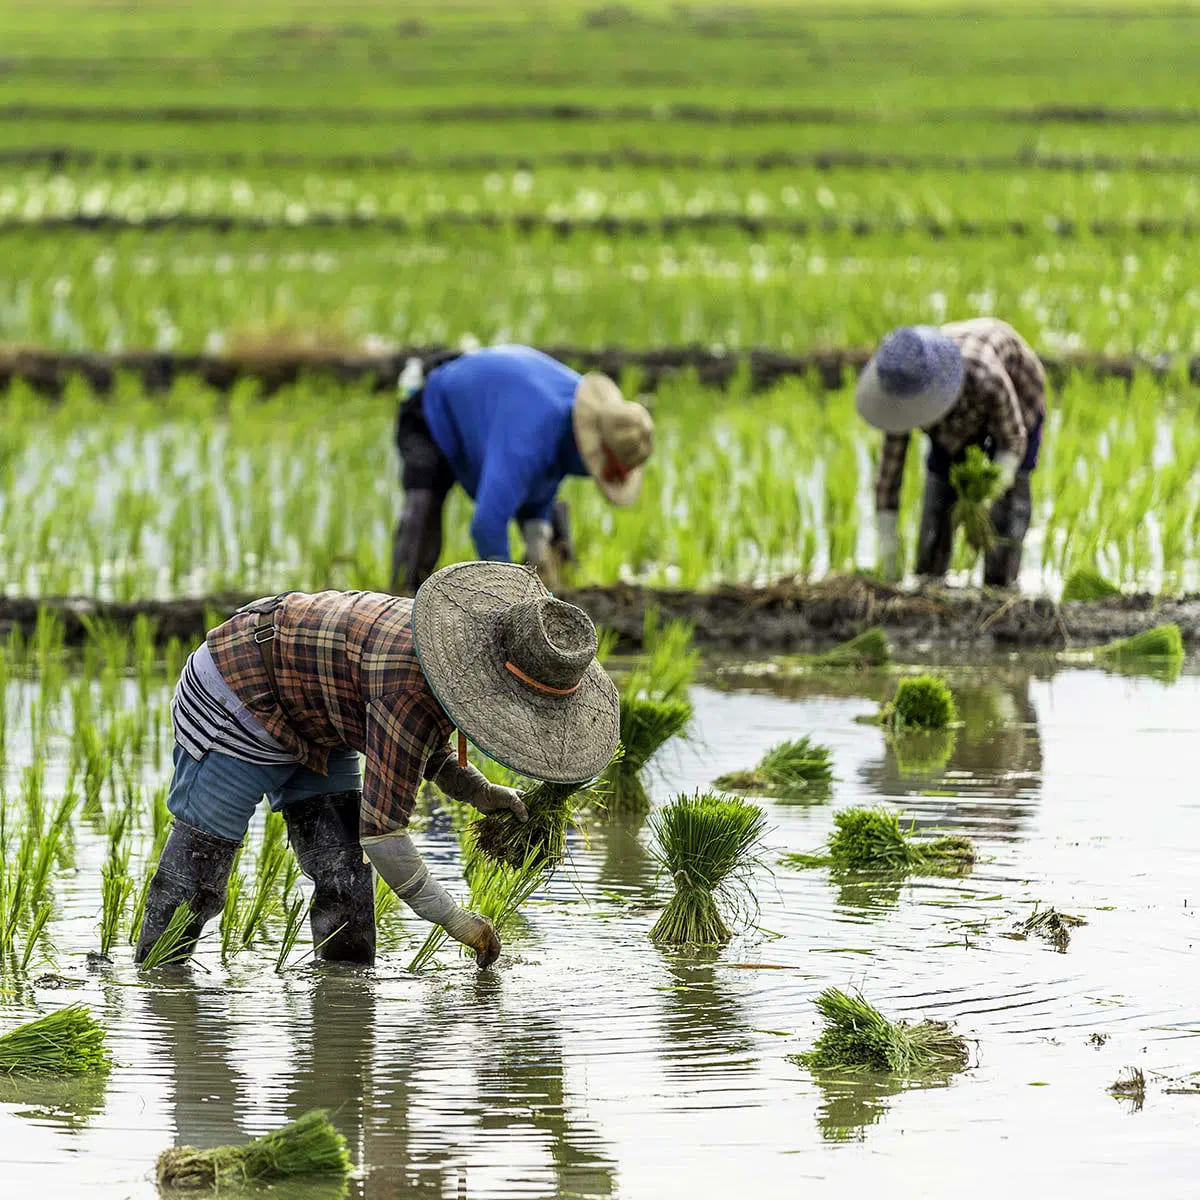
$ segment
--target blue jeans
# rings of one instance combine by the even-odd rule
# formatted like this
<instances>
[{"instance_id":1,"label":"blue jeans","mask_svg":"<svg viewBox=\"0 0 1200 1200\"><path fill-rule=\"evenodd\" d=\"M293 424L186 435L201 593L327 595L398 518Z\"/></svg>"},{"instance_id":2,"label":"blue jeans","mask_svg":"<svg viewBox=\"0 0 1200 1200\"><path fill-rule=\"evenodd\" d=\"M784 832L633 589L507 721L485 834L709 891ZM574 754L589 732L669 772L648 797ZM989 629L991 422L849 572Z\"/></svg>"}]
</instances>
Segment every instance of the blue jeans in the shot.
<instances>
[{"instance_id":1,"label":"blue jeans","mask_svg":"<svg viewBox=\"0 0 1200 1200\"><path fill-rule=\"evenodd\" d=\"M358 753L348 748L330 753L328 774L323 776L298 762L273 765L254 765L210 749L198 761L176 742L173 755L174 773L167 799L168 810L181 821L217 837L241 842L259 802L265 794L272 810L277 811L311 796L361 790L362 779Z\"/></svg>"}]
</instances>

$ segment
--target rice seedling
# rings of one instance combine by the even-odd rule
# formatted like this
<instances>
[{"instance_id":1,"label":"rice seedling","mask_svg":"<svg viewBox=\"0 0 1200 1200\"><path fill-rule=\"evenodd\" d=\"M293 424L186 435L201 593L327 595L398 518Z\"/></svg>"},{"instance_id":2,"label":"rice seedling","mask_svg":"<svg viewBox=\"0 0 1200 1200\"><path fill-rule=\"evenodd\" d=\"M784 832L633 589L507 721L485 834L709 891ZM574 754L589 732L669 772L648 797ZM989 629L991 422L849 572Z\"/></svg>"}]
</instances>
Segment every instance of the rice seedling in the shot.
<instances>
[{"instance_id":1,"label":"rice seedling","mask_svg":"<svg viewBox=\"0 0 1200 1200\"><path fill-rule=\"evenodd\" d=\"M812 656L809 660L812 666L823 669L859 669L881 666L889 662L891 655L889 642L882 628L875 626L819 655Z\"/></svg>"},{"instance_id":2,"label":"rice seedling","mask_svg":"<svg viewBox=\"0 0 1200 1200\"><path fill-rule=\"evenodd\" d=\"M1144 1072L1140 1067L1126 1067L1122 1075L1108 1087L1107 1091L1116 1098L1129 1101L1132 1111L1139 1111L1144 1104L1146 1093L1146 1084Z\"/></svg>"},{"instance_id":3,"label":"rice seedling","mask_svg":"<svg viewBox=\"0 0 1200 1200\"><path fill-rule=\"evenodd\" d=\"M1071 930L1086 924L1086 918L1057 911L1053 908L1041 909L1035 905L1034 913L1018 924L1016 932L1018 937L1038 936L1050 942L1061 952L1066 950L1070 942Z\"/></svg>"},{"instance_id":4,"label":"rice seedling","mask_svg":"<svg viewBox=\"0 0 1200 1200\"><path fill-rule=\"evenodd\" d=\"M690 622L677 620L662 624L659 611L651 606L646 611L643 621L643 656L630 674L623 692L632 696L644 696L662 701L685 700L699 666L700 653L694 644L694 628Z\"/></svg>"},{"instance_id":5,"label":"rice seedling","mask_svg":"<svg viewBox=\"0 0 1200 1200\"><path fill-rule=\"evenodd\" d=\"M802 867L829 867L848 872L940 873L966 870L974 863L976 855L971 840L959 835L944 836L925 842L915 840L908 831L901 828L898 815L894 810L852 808L839 811L834 818L835 828L828 841L825 853L820 855L788 854L781 860L788 865Z\"/></svg>"},{"instance_id":6,"label":"rice seedling","mask_svg":"<svg viewBox=\"0 0 1200 1200\"><path fill-rule=\"evenodd\" d=\"M962 529L968 546L978 553L986 553L996 544L996 533L990 514L990 505L997 498L1001 472L979 446L968 446L964 460L951 466L950 481L957 497L952 510L952 523Z\"/></svg>"},{"instance_id":7,"label":"rice seedling","mask_svg":"<svg viewBox=\"0 0 1200 1200\"><path fill-rule=\"evenodd\" d=\"M933 1072L956 1072L969 1065L968 1043L945 1022L927 1020L914 1024L890 1021L859 993L851 995L837 988L828 988L815 1001L825 1024L811 1051L791 1056L792 1061L809 1068L855 1072L874 1072L910 1076Z\"/></svg>"},{"instance_id":8,"label":"rice seedling","mask_svg":"<svg viewBox=\"0 0 1200 1200\"><path fill-rule=\"evenodd\" d=\"M297 896L287 908L279 949L276 956L275 971L280 974L286 969L287 961L300 935L306 913L304 896ZM376 897L378 902L379 890L377 886ZM377 920L379 919L377 907Z\"/></svg>"},{"instance_id":9,"label":"rice seedling","mask_svg":"<svg viewBox=\"0 0 1200 1200\"><path fill-rule=\"evenodd\" d=\"M1078 569L1066 578L1062 594L1062 602L1077 602L1094 603L1121 596L1121 589L1107 579L1097 570L1093 568Z\"/></svg>"},{"instance_id":10,"label":"rice seedling","mask_svg":"<svg viewBox=\"0 0 1200 1200\"><path fill-rule=\"evenodd\" d=\"M241 932L244 920L243 901L245 880L239 869L244 847L236 853L228 881L219 924L219 933L222 959L226 960L242 949Z\"/></svg>"},{"instance_id":11,"label":"rice seedling","mask_svg":"<svg viewBox=\"0 0 1200 1200\"><path fill-rule=\"evenodd\" d=\"M767 828L763 809L740 800L703 792L690 796L680 795L649 818L655 838L655 855L661 867L670 874L676 891L650 933L651 940L666 945L722 945L733 936L724 914L748 912L753 902L748 876L758 861L757 852Z\"/></svg>"},{"instance_id":12,"label":"rice seedling","mask_svg":"<svg viewBox=\"0 0 1200 1200\"><path fill-rule=\"evenodd\" d=\"M546 871L532 856L520 865L515 867L480 856L470 856L467 863L466 872L469 889L468 909L490 920L498 936L503 939L515 922L521 907L546 879ZM420 971L430 962L450 936L441 926L433 926L408 967L410 971Z\"/></svg>"},{"instance_id":13,"label":"rice seedling","mask_svg":"<svg viewBox=\"0 0 1200 1200\"><path fill-rule=\"evenodd\" d=\"M156 1172L158 1186L165 1189L218 1192L231 1186L312 1175L347 1175L352 1169L345 1139L331 1124L327 1110L310 1111L279 1129L238 1146L222 1146L206 1149L185 1146L168 1149L159 1156Z\"/></svg>"},{"instance_id":14,"label":"rice seedling","mask_svg":"<svg viewBox=\"0 0 1200 1200\"><path fill-rule=\"evenodd\" d=\"M901 680L892 699L881 710L880 721L895 732L914 730L944 730L957 721L958 715L952 692L944 680L939 677L927 673L914 677Z\"/></svg>"},{"instance_id":15,"label":"rice seedling","mask_svg":"<svg viewBox=\"0 0 1200 1200\"><path fill-rule=\"evenodd\" d=\"M192 951L190 932L194 919L194 915L189 904L185 902L178 905L168 923L148 952L140 965L142 969L147 970L173 965L186 961Z\"/></svg>"},{"instance_id":16,"label":"rice seedling","mask_svg":"<svg viewBox=\"0 0 1200 1200\"><path fill-rule=\"evenodd\" d=\"M111 1066L104 1030L83 1004L73 1004L38 1017L0 1036L0 1074L19 1076L42 1075L84 1075L107 1070Z\"/></svg>"},{"instance_id":17,"label":"rice seedling","mask_svg":"<svg viewBox=\"0 0 1200 1200\"><path fill-rule=\"evenodd\" d=\"M129 871L130 852L123 836L126 826L125 813L120 819L109 839L108 855L101 871L101 892L102 904L100 926L100 953L107 957L118 936L120 925L127 904L135 885Z\"/></svg>"},{"instance_id":18,"label":"rice seedling","mask_svg":"<svg viewBox=\"0 0 1200 1200\"><path fill-rule=\"evenodd\" d=\"M717 778L712 785L722 791L785 799L802 799L825 795L833 778L832 754L829 748L803 736L779 744L768 751L754 769L727 773Z\"/></svg>"},{"instance_id":19,"label":"rice seedling","mask_svg":"<svg viewBox=\"0 0 1200 1200\"><path fill-rule=\"evenodd\" d=\"M1165 623L1123 639L1119 639L1095 649L1093 653L1097 661L1119 666L1142 662L1173 664L1181 663L1185 656L1181 633L1178 625L1174 623Z\"/></svg>"},{"instance_id":20,"label":"rice seedling","mask_svg":"<svg viewBox=\"0 0 1200 1200\"><path fill-rule=\"evenodd\" d=\"M620 700L620 717L621 753L610 766L603 777L607 793L606 810L610 813L644 812L649 806L649 797L640 774L654 755L672 738L683 734L692 720L694 710L686 700L641 697L622 693Z\"/></svg>"}]
</instances>

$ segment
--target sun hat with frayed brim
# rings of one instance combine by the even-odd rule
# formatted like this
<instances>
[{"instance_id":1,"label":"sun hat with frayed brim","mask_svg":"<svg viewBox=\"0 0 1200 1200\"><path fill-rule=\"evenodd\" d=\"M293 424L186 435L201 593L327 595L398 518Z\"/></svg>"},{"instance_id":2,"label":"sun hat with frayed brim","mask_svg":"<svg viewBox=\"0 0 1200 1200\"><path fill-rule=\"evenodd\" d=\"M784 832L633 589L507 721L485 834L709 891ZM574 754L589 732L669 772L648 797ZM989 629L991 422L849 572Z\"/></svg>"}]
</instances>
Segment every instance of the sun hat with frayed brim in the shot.
<instances>
[{"instance_id":1,"label":"sun hat with frayed brim","mask_svg":"<svg viewBox=\"0 0 1200 1200\"><path fill-rule=\"evenodd\" d=\"M461 733L488 756L524 776L556 783L587 782L603 772L616 753L619 737L619 703L616 688L596 658L597 637L591 619L576 606L554 599L531 569L511 563L471 562L452 565L433 574L418 590L412 609L413 642L422 671L438 702Z\"/></svg>"},{"instance_id":2,"label":"sun hat with frayed brim","mask_svg":"<svg viewBox=\"0 0 1200 1200\"><path fill-rule=\"evenodd\" d=\"M596 372L583 375L576 388L573 412L573 426L576 443L585 466L608 501L619 507L629 506L636 500L642 486L645 464L653 449L653 419L643 405L625 400L617 385L606 375Z\"/></svg>"},{"instance_id":3,"label":"sun hat with frayed brim","mask_svg":"<svg viewBox=\"0 0 1200 1200\"><path fill-rule=\"evenodd\" d=\"M960 393L964 375L963 359L958 344L937 329L926 325L898 328L886 338L859 377L855 396L857 412L870 424L888 433L903 433L935 424L952 408Z\"/></svg>"}]
</instances>

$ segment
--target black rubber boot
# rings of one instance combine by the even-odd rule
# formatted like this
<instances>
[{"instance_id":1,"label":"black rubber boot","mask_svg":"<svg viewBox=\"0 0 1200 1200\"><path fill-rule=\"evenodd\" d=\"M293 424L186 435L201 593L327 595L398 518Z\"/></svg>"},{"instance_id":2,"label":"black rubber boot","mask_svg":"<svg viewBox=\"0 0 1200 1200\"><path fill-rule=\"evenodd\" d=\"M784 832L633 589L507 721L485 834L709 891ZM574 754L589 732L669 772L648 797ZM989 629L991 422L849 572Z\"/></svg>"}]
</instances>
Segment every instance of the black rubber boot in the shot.
<instances>
[{"instance_id":1,"label":"black rubber boot","mask_svg":"<svg viewBox=\"0 0 1200 1200\"><path fill-rule=\"evenodd\" d=\"M1023 471L1017 474L1012 488L996 501L990 513L997 537L995 546L984 558L984 584L989 587L1012 588L1018 583L1024 539L1030 526L1032 506L1030 473Z\"/></svg>"},{"instance_id":2,"label":"black rubber boot","mask_svg":"<svg viewBox=\"0 0 1200 1200\"><path fill-rule=\"evenodd\" d=\"M431 574L441 552L442 538L442 511L434 491L426 489L406 491L404 507L396 528L393 543L391 590L393 594L414 596L421 583Z\"/></svg>"},{"instance_id":3,"label":"black rubber boot","mask_svg":"<svg viewBox=\"0 0 1200 1200\"><path fill-rule=\"evenodd\" d=\"M927 472L916 562L916 575L939 579L945 576L949 568L953 542L952 510L955 498L954 490L949 481L931 472Z\"/></svg>"},{"instance_id":4,"label":"black rubber boot","mask_svg":"<svg viewBox=\"0 0 1200 1200\"><path fill-rule=\"evenodd\" d=\"M185 901L191 906L194 916L185 937L172 957L172 963L184 962L193 952L206 921L221 912L233 863L241 842L220 838L175 819L147 894L146 906L135 955L135 962L141 963L169 923L178 906Z\"/></svg>"},{"instance_id":5,"label":"black rubber boot","mask_svg":"<svg viewBox=\"0 0 1200 1200\"><path fill-rule=\"evenodd\" d=\"M552 533L551 546L555 551L563 564L575 565L577 561L576 553L570 525L570 511L568 502L563 499L556 499L552 511Z\"/></svg>"},{"instance_id":6,"label":"black rubber boot","mask_svg":"<svg viewBox=\"0 0 1200 1200\"><path fill-rule=\"evenodd\" d=\"M362 794L358 790L308 798L283 808L289 840L303 873L315 884L310 919L316 959L365 965L374 964L376 941L373 873L365 862L357 831Z\"/></svg>"}]
</instances>

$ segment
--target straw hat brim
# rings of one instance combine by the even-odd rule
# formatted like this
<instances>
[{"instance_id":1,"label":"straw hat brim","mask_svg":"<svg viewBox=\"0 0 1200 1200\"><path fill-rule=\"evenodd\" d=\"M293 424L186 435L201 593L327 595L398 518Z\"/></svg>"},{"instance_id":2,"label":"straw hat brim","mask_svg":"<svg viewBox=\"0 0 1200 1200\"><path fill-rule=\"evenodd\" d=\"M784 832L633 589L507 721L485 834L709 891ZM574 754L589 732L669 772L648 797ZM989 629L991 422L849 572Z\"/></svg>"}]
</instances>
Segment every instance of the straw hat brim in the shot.
<instances>
[{"instance_id":1,"label":"straw hat brim","mask_svg":"<svg viewBox=\"0 0 1200 1200\"><path fill-rule=\"evenodd\" d=\"M606 376L593 372L582 376L576 390L572 414L573 427L577 448L590 475L607 500L616 507L629 507L636 501L643 485L644 465L632 468L623 480L613 482L605 479L604 474L607 465L601 424L602 414L625 402L617 385Z\"/></svg>"},{"instance_id":2,"label":"straw hat brim","mask_svg":"<svg viewBox=\"0 0 1200 1200\"><path fill-rule=\"evenodd\" d=\"M578 689L566 696L542 693L508 672L499 619L513 604L549 594L535 573L520 565L494 562L467 562L446 567L429 578L419 589L412 610L413 641L422 671L437 700L460 731L485 754L522 775L549 782L572 783L591 781L607 767L617 750L619 738L619 699L612 681L598 662L591 662Z\"/></svg>"},{"instance_id":3,"label":"straw hat brim","mask_svg":"<svg viewBox=\"0 0 1200 1200\"><path fill-rule=\"evenodd\" d=\"M876 362L873 357L860 375L856 386L855 401L857 411L869 424L888 433L904 433L934 424L947 414L957 400L961 387L961 379L938 379L920 392L902 396L886 390L879 379Z\"/></svg>"}]
</instances>

